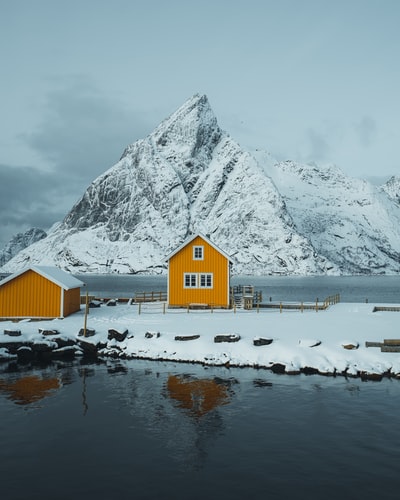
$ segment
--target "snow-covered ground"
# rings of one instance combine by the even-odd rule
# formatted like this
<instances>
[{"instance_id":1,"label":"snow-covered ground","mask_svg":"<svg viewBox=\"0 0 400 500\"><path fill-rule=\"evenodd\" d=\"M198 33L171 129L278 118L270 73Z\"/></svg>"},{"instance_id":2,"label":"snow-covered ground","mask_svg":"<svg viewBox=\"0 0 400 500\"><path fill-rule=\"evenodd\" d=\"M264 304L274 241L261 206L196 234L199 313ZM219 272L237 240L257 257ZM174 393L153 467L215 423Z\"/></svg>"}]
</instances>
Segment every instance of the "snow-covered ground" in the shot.
<instances>
[{"instance_id":1,"label":"snow-covered ground","mask_svg":"<svg viewBox=\"0 0 400 500\"><path fill-rule=\"evenodd\" d=\"M374 304L340 303L318 311L296 311L264 309L248 311L218 310L193 311L164 309L162 303L142 304L140 314L138 304L118 304L113 307L103 306L89 309L87 327L96 331L95 335L86 338L86 342L107 344L99 352L103 355L177 361L196 362L212 365L268 367L283 365L286 373L295 373L308 368L315 369L324 374L338 373L353 376L369 374L387 374L400 376L400 353L384 352L378 347L365 347L365 341L381 342L385 339L396 339L400 337L398 326L400 315L396 312L373 312ZM81 311L64 319L40 322L25 320L15 323L7 321L1 323L0 343L18 341L53 342L51 336L44 338L37 329L57 329L63 337L78 340L77 334L84 324L84 310L83 305ZM128 328L128 337L122 342L106 340L110 328L121 332ZM235 334L240 336L240 341L229 343L214 343L214 335ZM252 341L256 338L273 339L270 345L255 346ZM11 337L2 333L7 329L19 329L23 334L19 337ZM201 335L198 339L181 341L175 340L175 336L184 336ZM4 347L0 352L0 359L10 358ZM151 338L146 337L146 332L159 333ZM342 346L354 346L354 349L347 349Z\"/></svg>"}]
</instances>

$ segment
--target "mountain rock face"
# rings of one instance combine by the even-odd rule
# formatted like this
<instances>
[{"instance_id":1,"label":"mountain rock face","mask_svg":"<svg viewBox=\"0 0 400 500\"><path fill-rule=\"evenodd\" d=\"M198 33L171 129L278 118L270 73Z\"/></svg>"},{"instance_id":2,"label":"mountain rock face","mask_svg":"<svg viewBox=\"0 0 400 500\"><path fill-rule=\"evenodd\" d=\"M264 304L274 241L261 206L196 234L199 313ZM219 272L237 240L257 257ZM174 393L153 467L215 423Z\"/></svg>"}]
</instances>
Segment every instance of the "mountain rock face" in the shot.
<instances>
[{"instance_id":1,"label":"mountain rock face","mask_svg":"<svg viewBox=\"0 0 400 500\"><path fill-rule=\"evenodd\" d=\"M289 212L299 232L308 236L315 249L337 265L343 274L397 274L400 270L400 206L399 202L400 188L399 180L392 179L384 186L379 188L363 180L348 177L336 166L328 165L323 168L313 165L302 165L289 161L272 164L264 162L266 174L271 177L284 199Z\"/></svg>"},{"instance_id":2,"label":"mountain rock face","mask_svg":"<svg viewBox=\"0 0 400 500\"><path fill-rule=\"evenodd\" d=\"M393 176L382 186L382 190L387 193L389 197L400 205L400 177L397 177Z\"/></svg>"},{"instance_id":3,"label":"mountain rock face","mask_svg":"<svg viewBox=\"0 0 400 500\"><path fill-rule=\"evenodd\" d=\"M46 232L41 229L37 228L32 228L24 233L17 233L6 245L0 252L0 266L2 266L10 260L21 251L28 247L34 243L46 237L47 236Z\"/></svg>"},{"instance_id":4,"label":"mountain rock face","mask_svg":"<svg viewBox=\"0 0 400 500\"><path fill-rule=\"evenodd\" d=\"M119 161L90 185L81 199L47 237L22 251L4 266L4 271L14 271L33 264L55 265L75 273L89 272L152 273L166 272L165 258L191 234L199 232L206 234L233 259L235 274L286 274L399 273L400 251L400 219L399 188L395 181L382 188L375 187L367 182L347 177L335 166L300 165L293 162L277 162L266 153L248 153L219 128L206 96L196 95L162 123L147 137L128 146Z\"/></svg>"},{"instance_id":5,"label":"mountain rock face","mask_svg":"<svg viewBox=\"0 0 400 500\"><path fill-rule=\"evenodd\" d=\"M253 156L246 152L219 128L206 96L196 95L156 128L148 137L127 147L119 162L94 181L58 227L44 240L22 252L5 267L9 271L33 264L55 265L74 272L96 272L147 273L166 272L165 257L184 241L192 233L203 232L233 258L236 273L266 274L270 273L319 274L334 269L334 265L317 254L307 238L298 234L283 200L270 178L266 176Z\"/></svg>"}]
</instances>

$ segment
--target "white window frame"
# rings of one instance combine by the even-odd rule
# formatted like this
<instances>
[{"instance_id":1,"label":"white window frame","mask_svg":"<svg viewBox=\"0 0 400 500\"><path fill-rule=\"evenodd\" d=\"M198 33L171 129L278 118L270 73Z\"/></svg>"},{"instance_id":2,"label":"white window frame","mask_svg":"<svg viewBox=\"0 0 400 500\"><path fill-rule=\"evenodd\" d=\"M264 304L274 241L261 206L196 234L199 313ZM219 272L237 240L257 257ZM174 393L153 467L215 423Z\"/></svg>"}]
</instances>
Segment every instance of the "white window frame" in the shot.
<instances>
[{"instance_id":1,"label":"white window frame","mask_svg":"<svg viewBox=\"0 0 400 500\"><path fill-rule=\"evenodd\" d=\"M183 281L183 285L185 289L191 289L198 288L198 274L196 273L184 273ZM189 284L187 284L187 279L189 280Z\"/></svg>"},{"instance_id":2,"label":"white window frame","mask_svg":"<svg viewBox=\"0 0 400 500\"><path fill-rule=\"evenodd\" d=\"M213 273L183 273L183 285L185 289L213 289ZM188 284L187 282L188 279Z\"/></svg>"},{"instance_id":3,"label":"white window frame","mask_svg":"<svg viewBox=\"0 0 400 500\"><path fill-rule=\"evenodd\" d=\"M199 288L203 288L212 289L213 287L213 273L199 273L198 281L199 287ZM203 285L203 281L204 279L204 283Z\"/></svg>"},{"instance_id":4,"label":"white window frame","mask_svg":"<svg viewBox=\"0 0 400 500\"><path fill-rule=\"evenodd\" d=\"M193 260L198 260L196 261L204 260L204 246L200 245L195 245L197 246L193 246Z\"/></svg>"}]
</instances>

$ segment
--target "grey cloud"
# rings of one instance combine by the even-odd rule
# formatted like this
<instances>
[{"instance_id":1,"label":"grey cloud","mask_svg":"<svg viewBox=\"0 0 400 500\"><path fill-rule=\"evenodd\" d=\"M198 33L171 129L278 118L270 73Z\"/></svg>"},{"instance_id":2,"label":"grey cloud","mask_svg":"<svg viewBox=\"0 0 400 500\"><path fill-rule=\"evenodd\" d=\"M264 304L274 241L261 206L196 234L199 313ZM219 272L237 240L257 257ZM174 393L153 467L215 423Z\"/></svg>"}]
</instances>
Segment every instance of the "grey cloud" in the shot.
<instances>
[{"instance_id":1,"label":"grey cloud","mask_svg":"<svg viewBox=\"0 0 400 500\"><path fill-rule=\"evenodd\" d=\"M1 248L16 232L24 231L32 227L48 228L55 222L63 217L65 208L57 204L57 192L59 188L56 176L51 173L47 173L31 167L17 167L0 164L0 203L1 221L0 244Z\"/></svg>"},{"instance_id":2,"label":"grey cloud","mask_svg":"<svg viewBox=\"0 0 400 500\"><path fill-rule=\"evenodd\" d=\"M41 165L15 167L8 165L0 165L0 207L2 218L0 229L0 249L17 232L25 231L31 227L49 228L53 223L62 220L93 180L118 161L125 147L139 138L144 137L150 132L154 125L147 125L147 119L139 112L128 111L117 98L113 100L105 99L98 90L84 79L76 78L60 85L57 81L53 84L57 88L48 94L42 120L37 129L21 138L47 162L47 171L42 170Z\"/></svg>"},{"instance_id":3,"label":"grey cloud","mask_svg":"<svg viewBox=\"0 0 400 500\"><path fill-rule=\"evenodd\" d=\"M326 160L329 156L329 152L330 148L328 143L324 136L313 129L308 129L307 134L310 143L311 149L309 155L309 159L316 160Z\"/></svg>"},{"instance_id":4,"label":"grey cloud","mask_svg":"<svg viewBox=\"0 0 400 500\"><path fill-rule=\"evenodd\" d=\"M146 122L145 118L141 113L130 111L116 98L112 100L104 98L96 88L83 80L77 79L68 85L57 89L48 94L42 120L37 130L24 137L27 143L53 166L55 170L68 172L70 176L75 176L81 181L89 183L117 161L127 145L135 140L148 134L151 128Z\"/></svg>"},{"instance_id":5,"label":"grey cloud","mask_svg":"<svg viewBox=\"0 0 400 500\"><path fill-rule=\"evenodd\" d=\"M376 133L377 128L375 120L369 116L365 116L356 124L355 129L360 141L363 146L368 147L372 142Z\"/></svg>"}]
</instances>

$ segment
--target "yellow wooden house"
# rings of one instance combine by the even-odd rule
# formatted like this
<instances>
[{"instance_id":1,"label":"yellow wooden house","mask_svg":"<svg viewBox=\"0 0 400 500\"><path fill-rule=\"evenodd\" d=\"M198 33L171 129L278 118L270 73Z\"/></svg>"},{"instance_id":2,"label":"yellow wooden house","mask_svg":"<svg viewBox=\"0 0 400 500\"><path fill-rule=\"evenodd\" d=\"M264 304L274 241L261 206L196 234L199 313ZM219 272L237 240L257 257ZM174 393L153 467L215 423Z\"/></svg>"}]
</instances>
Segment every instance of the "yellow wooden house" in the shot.
<instances>
[{"instance_id":1,"label":"yellow wooden house","mask_svg":"<svg viewBox=\"0 0 400 500\"><path fill-rule=\"evenodd\" d=\"M80 310L80 288L85 284L60 268L44 266L34 266L13 274L0 281L0 318L63 318L75 312Z\"/></svg>"},{"instance_id":2,"label":"yellow wooden house","mask_svg":"<svg viewBox=\"0 0 400 500\"><path fill-rule=\"evenodd\" d=\"M207 307L228 308L230 304L230 270L232 262L228 255L211 242L209 238L201 234L197 234L192 236L167 257L168 267L168 307Z\"/></svg>"}]
</instances>

